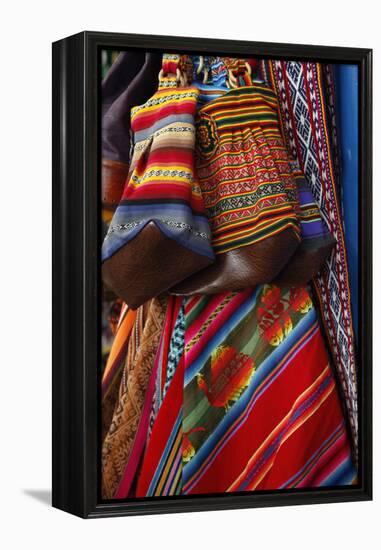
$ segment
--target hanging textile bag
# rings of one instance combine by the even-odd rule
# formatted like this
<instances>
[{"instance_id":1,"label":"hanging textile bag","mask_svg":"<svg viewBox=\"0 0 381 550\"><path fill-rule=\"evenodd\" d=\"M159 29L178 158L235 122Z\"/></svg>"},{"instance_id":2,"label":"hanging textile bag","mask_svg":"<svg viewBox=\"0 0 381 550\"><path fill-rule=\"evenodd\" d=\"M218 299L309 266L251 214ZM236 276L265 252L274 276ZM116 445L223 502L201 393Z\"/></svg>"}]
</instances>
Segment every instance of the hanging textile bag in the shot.
<instances>
[{"instance_id":1,"label":"hanging textile bag","mask_svg":"<svg viewBox=\"0 0 381 550\"><path fill-rule=\"evenodd\" d=\"M105 284L126 301L130 307L136 308L147 300L166 290L171 286L212 263L214 259L209 225L205 212L200 188L194 170L195 129L194 122L198 96L198 88L185 86L179 67L180 55L163 56L163 67L159 76L159 89L145 104L131 109L131 127L134 134L134 147L127 182L120 202L115 212L102 247L102 275Z\"/></svg>"}]
</instances>

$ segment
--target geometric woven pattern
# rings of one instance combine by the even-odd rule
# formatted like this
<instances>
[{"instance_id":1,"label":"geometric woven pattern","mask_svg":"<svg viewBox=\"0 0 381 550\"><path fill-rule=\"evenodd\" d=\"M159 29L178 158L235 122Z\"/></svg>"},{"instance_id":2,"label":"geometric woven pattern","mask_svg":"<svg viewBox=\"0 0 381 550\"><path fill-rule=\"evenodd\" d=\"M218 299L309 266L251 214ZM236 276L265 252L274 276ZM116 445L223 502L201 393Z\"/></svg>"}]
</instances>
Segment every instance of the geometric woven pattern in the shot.
<instances>
[{"instance_id":1,"label":"geometric woven pattern","mask_svg":"<svg viewBox=\"0 0 381 550\"><path fill-rule=\"evenodd\" d=\"M318 295L323 320L338 376L341 385L353 437L354 449L357 457L358 431L357 406L357 383L348 270L340 208L340 198L337 193L335 144L334 117L333 83L330 66L317 63L282 61L263 62L262 68L268 83L277 93L284 138L292 158L297 160L310 186L323 218L336 241L336 245L321 271L313 280Z\"/></svg>"}]
</instances>

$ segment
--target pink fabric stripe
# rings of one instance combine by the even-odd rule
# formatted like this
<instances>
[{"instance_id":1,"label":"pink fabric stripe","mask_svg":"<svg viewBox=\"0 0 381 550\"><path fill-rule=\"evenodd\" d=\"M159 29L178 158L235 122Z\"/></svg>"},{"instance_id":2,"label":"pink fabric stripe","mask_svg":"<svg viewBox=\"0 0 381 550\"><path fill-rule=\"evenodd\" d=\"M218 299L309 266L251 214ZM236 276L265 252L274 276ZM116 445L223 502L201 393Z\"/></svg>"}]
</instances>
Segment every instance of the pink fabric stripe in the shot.
<instances>
[{"instance_id":1,"label":"pink fabric stripe","mask_svg":"<svg viewBox=\"0 0 381 550\"><path fill-rule=\"evenodd\" d=\"M337 452L339 447L340 448L345 444L347 435L346 434L345 428L343 425L341 433L337 439L327 447L312 466L310 470L307 474L300 482L296 483L295 487L299 488L315 486L315 482L314 480L316 477Z\"/></svg>"},{"instance_id":2,"label":"pink fabric stripe","mask_svg":"<svg viewBox=\"0 0 381 550\"><path fill-rule=\"evenodd\" d=\"M185 315L189 315L190 313L193 309L195 307L199 304L202 299L202 296L194 296L187 299L184 305L185 313Z\"/></svg>"},{"instance_id":3,"label":"pink fabric stripe","mask_svg":"<svg viewBox=\"0 0 381 550\"><path fill-rule=\"evenodd\" d=\"M290 486L288 484L291 483L290 487L291 486L302 487L306 486L306 478L310 479L309 478L315 475L316 470L319 464L323 459L325 455L329 452L329 450L337 445L337 442L341 440L345 435L345 427L343 423L340 423L339 427L334 430L334 435L331 434L326 440L322 446L318 454L308 466L303 465L292 480L288 480L281 488ZM312 485L308 482L307 482L308 486Z\"/></svg>"},{"instance_id":4,"label":"pink fabric stripe","mask_svg":"<svg viewBox=\"0 0 381 550\"><path fill-rule=\"evenodd\" d=\"M221 295L217 295L211 299L209 303L206 306L205 305L195 321L187 328L186 333L186 339L185 344L191 340L195 335L199 329L202 324L206 321L224 298L225 298L225 294ZM190 308L185 307L185 313L186 317L189 314ZM193 303L191 308L199 306ZM203 297L198 300L201 301Z\"/></svg>"},{"instance_id":5,"label":"pink fabric stripe","mask_svg":"<svg viewBox=\"0 0 381 550\"><path fill-rule=\"evenodd\" d=\"M323 460L316 474L312 478L311 483L315 486L321 486L328 477L343 463L348 459L350 455L349 450L347 445L343 446L342 447L343 439L346 441L345 433L333 448L330 449L328 456L324 455L325 460Z\"/></svg>"},{"instance_id":6,"label":"pink fabric stripe","mask_svg":"<svg viewBox=\"0 0 381 550\"><path fill-rule=\"evenodd\" d=\"M166 483L162 493L164 495L169 495L172 483L177 473L179 464L182 460L182 448L180 444L180 446L177 455L173 464L172 464L170 472L171 472L169 477Z\"/></svg>"},{"instance_id":7,"label":"pink fabric stripe","mask_svg":"<svg viewBox=\"0 0 381 550\"><path fill-rule=\"evenodd\" d=\"M218 315L208 327L202 335L186 354L186 361L187 365L191 365L196 359L207 343L219 330L240 306L247 300L253 290L251 289L247 292L241 292L237 295L233 297L231 301L225 305ZM186 346L190 339L191 328L193 328L193 332L195 335L202 325L202 321L197 318L197 322L193 323L193 325L187 329L185 344ZM213 310L209 312L205 320L207 319L215 308L213 306ZM218 305L213 300L214 306Z\"/></svg>"}]
</instances>

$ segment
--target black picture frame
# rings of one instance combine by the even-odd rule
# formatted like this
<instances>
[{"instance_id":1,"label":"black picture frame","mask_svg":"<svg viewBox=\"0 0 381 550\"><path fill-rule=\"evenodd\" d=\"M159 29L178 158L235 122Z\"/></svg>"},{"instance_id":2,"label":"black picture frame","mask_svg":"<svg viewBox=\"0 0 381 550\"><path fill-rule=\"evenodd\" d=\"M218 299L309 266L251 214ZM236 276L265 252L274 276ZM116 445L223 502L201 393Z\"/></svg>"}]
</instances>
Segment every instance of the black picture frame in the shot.
<instances>
[{"instance_id":1,"label":"black picture frame","mask_svg":"<svg viewBox=\"0 0 381 550\"><path fill-rule=\"evenodd\" d=\"M372 49L302 45L95 32L83 32L53 43L53 339L53 506L84 518L304 504L372 500ZM100 272L99 250L100 236L100 169L99 132L100 52L101 48L192 52L247 56L277 59L290 59L357 64L359 68L359 284L360 292L358 353L359 373L359 485L349 487L203 496L199 497L187 496L143 498L132 501L101 501L99 493L100 464L99 425L99 393L100 385L98 363L100 359Z\"/></svg>"}]
</instances>

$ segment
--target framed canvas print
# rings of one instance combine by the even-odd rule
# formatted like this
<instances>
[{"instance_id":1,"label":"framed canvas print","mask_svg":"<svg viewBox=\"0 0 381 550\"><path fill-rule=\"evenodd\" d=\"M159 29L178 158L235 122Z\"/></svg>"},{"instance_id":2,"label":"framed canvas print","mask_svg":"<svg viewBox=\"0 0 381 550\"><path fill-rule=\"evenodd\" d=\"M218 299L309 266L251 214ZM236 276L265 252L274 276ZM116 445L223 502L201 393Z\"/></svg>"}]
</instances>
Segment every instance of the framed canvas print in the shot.
<instances>
[{"instance_id":1,"label":"framed canvas print","mask_svg":"<svg viewBox=\"0 0 381 550\"><path fill-rule=\"evenodd\" d=\"M371 113L371 50L364 49L86 32L53 43L53 506L83 517L93 517L266 506L368 500L372 497L371 276Z\"/></svg>"}]
</instances>

